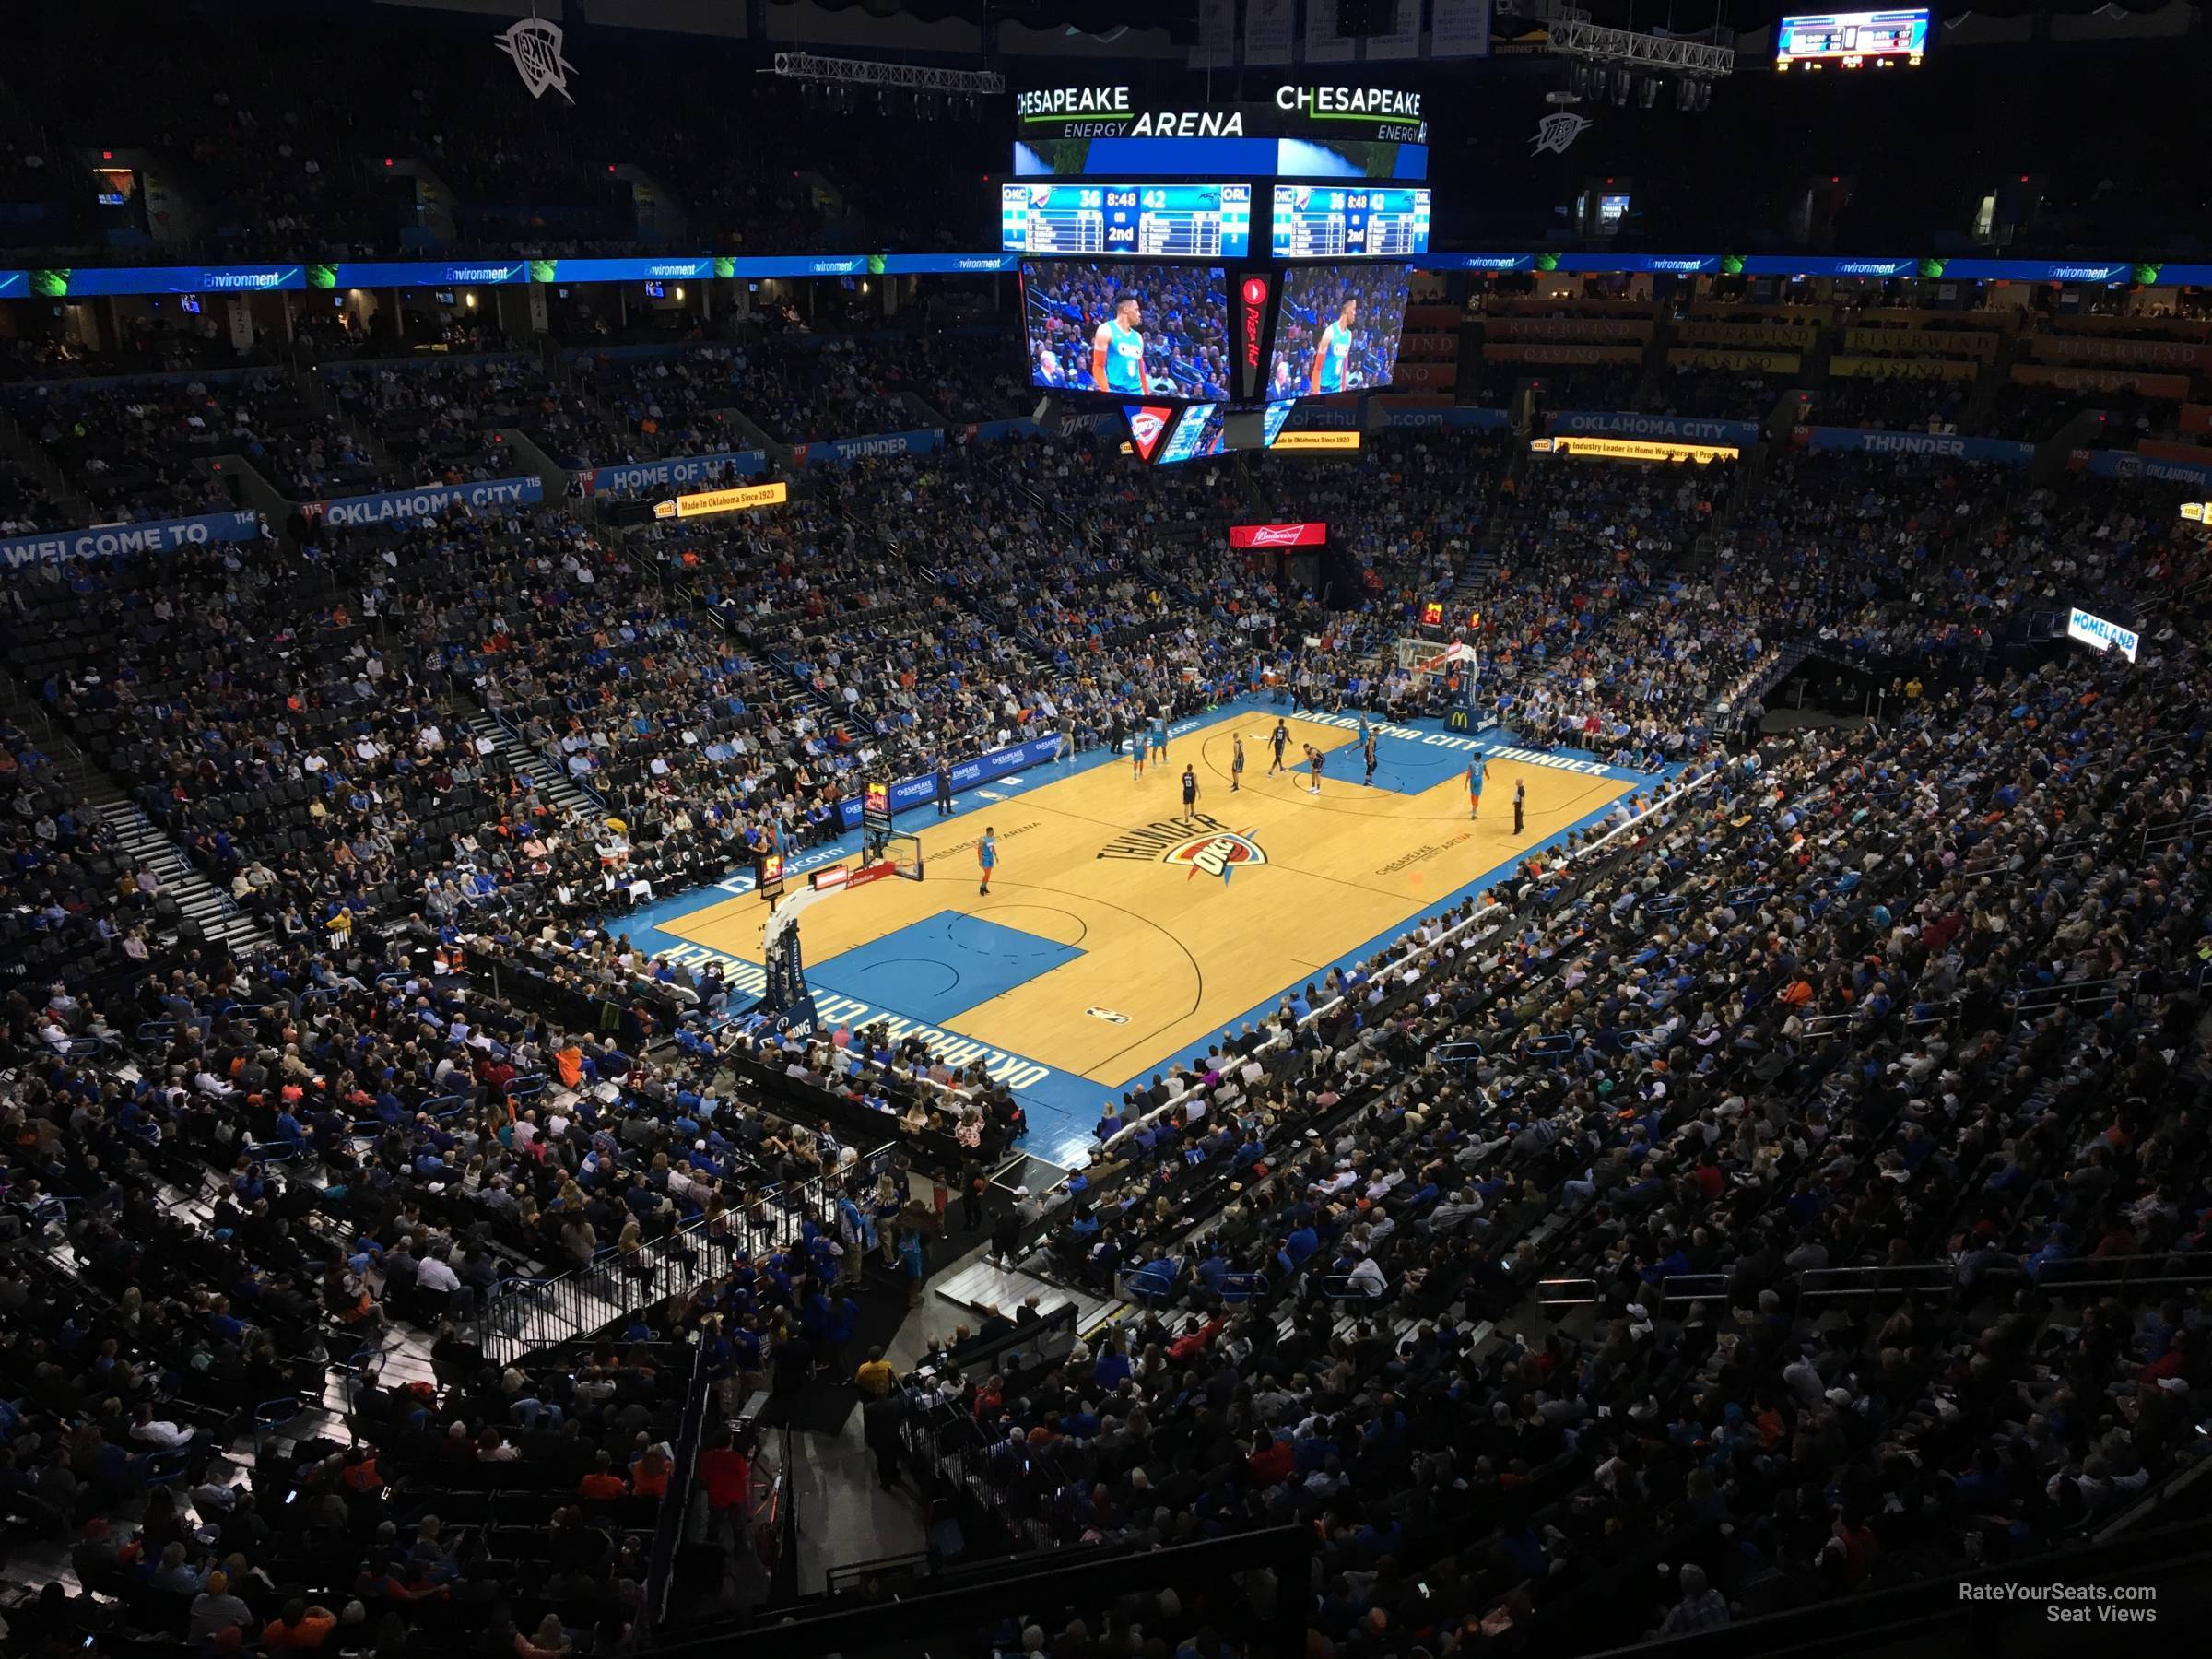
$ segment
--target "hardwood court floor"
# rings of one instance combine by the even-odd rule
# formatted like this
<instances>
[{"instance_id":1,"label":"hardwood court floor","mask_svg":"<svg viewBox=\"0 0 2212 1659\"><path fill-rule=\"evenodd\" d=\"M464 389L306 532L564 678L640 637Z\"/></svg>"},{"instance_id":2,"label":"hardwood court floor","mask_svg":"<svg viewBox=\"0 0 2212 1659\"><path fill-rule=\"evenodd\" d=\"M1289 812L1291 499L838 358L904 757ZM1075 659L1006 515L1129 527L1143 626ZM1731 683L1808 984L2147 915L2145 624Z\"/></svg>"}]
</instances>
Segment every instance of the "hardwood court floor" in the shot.
<instances>
[{"instance_id":1,"label":"hardwood court floor","mask_svg":"<svg viewBox=\"0 0 2212 1659\"><path fill-rule=\"evenodd\" d=\"M1111 1088L1149 1074L1288 991L1321 980L1329 964L1413 921L1532 845L1599 812L1636 786L1620 778L1491 758L1480 821L1470 822L1464 781L1467 753L1411 734L1380 738L1377 785L1363 788L1357 734L1310 720L1288 718L1290 762L1311 743L1326 756L1320 795L1304 771L1266 776L1274 712L1227 712L1177 740L1135 780L1127 757L1053 779L1051 766L961 798L982 806L940 823L912 812L899 825L923 841L924 881L883 880L813 906L801 925L808 981ZM661 922L663 932L758 963L767 907L746 896ZM994 826L1000 860L987 897L978 893L977 845L986 824ZM1198 818L1182 821L1181 773L1187 763L1199 777ZM1247 765L1241 792L1230 791L1232 735L1243 734ZM1511 834L1515 783L1527 785L1524 832Z\"/></svg>"}]
</instances>

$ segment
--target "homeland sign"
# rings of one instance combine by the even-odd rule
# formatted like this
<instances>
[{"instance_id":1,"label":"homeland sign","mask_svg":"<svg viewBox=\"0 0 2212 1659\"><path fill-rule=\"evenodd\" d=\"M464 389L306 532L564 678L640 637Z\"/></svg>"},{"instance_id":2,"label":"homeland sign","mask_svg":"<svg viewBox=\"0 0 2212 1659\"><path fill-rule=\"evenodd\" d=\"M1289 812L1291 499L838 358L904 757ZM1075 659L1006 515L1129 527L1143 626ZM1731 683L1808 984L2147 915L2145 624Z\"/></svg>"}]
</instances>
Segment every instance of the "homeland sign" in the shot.
<instances>
[{"instance_id":1,"label":"homeland sign","mask_svg":"<svg viewBox=\"0 0 2212 1659\"><path fill-rule=\"evenodd\" d=\"M544 487L535 476L436 486L303 504L301 510L306 516L335 527L359 527L433 516L457 509L512 511L541 502Z\"/></svg>"},{"instance_id":2,"label":"homeland sign","mask_svg":"<svg viewBox=\"0 0 2212 1659\"><path fill-rule=\"evenodd\" d=\"M231 512L164 521L98 526L88 529L48 533L0 540L0 565L14 569L36 563L57 563L71 559L112 558L145 552L169 552L197 544L247 542L260 536L261 518L253 512Z\"/></svg>"},{"instance_id":3,"label":"homeland sign","mask_svg":"<svg viewBox=\"0 0 2212 1659\"><path fill-rule=\"evenodd\" d=\"M751 477L765 469L765 456L759 451L744 451L585 468L578 475L582 493L588 497L610 491L646 490L708 484L724 476Z\"/></svg>"}]
</instances>

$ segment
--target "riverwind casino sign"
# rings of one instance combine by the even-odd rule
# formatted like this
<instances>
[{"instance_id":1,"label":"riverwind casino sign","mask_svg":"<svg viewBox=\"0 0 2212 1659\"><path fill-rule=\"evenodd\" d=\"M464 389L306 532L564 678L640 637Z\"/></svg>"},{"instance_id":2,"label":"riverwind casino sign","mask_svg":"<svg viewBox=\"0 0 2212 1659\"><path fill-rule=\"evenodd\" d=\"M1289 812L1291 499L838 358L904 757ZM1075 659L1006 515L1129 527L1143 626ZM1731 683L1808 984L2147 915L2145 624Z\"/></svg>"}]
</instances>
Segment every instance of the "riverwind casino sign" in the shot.
<instances>
[{"instance_id":1,"label":"riverwind casino sign","mask_svg":"<svg viewBox=\"0 0 2212 1659\"><path fill-rule=\"evenodd\" d=\"M1195 109L1145 109L1128 86L1060 87L1018 93L1015 112L1023 139L1168 137L1171 138L1322 135L1350 140L1427 143L1421 93L1373 87L1337 87L1282 84L1263 102Z\"/></svg>"}]
</instances>

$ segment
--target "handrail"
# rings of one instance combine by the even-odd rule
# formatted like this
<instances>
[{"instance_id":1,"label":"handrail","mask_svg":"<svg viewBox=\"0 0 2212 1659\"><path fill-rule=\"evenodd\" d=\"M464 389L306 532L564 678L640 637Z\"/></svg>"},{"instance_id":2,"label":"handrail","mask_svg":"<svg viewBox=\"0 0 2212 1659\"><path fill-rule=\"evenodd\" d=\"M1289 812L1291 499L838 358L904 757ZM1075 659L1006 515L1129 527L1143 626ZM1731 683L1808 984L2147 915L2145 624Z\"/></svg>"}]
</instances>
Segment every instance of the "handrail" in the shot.
<instances>
[{"instance_id":1,"label":"handrail","mask_svg":"<svg viewBox=\"0 0 2212 1659\"><path fill-rule=\"evenodd\" d=\"M612 1245L594 1253L592 1263L541 1279L500 1280L477 1314L478 1339L488 1361L505 1365L527 1353L585 1337L641 1306L684 1295L719 1276L719 1259L710 1253L709 1220L703 1215L628 1253ZM767 1213L767 1241L778 1248L795 1242L809 1210L819 1208L827 1220L830 1175L824 1173L794 1185L780 1185L760 1197ZM874 1172L888 1167L900 1146L891 1141L860 1158L855 1168ZM748 1206L725 1213L742 1230L739 1236L751 1247L759 1243Z\"/></svg>"}]
</instances>

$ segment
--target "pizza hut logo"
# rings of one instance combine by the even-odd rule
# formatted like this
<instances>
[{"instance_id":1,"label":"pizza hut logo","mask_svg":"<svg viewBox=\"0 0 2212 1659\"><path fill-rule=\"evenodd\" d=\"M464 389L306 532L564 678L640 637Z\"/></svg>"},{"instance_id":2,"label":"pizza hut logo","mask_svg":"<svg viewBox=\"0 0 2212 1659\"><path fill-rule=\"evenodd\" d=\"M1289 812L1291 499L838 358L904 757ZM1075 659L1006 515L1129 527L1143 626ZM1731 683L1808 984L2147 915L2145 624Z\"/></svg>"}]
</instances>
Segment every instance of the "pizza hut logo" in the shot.
<instances>
[{"instance_id":1,"label":"pizza hut logo","mask_svg":"<svg viewBox=\"0 0 2212 1659\"><path fill-rule=\"evenodd\" d=\"M1262 865L1267 862L1264 850L1241 831L1215 831L1195 836L1168 849L1161 857L1164 865L1187 866L1192 877L1201 872L1218 877L1227 869Z\"/></svg>"},{"instance_id":2,"label":"pizza hut logo","mask_svg":"<svg viewBox=\"0 0 2212 1659\"><path fill-rule=\"evenodd\" d=\"M1271 287L1265 276L1252 276L1243 280L1241 290L1243 305L1241 314L1242 350L1245 368L1256 373L1260 362L1262 321Z\"/></svg>"}]
</instances>

